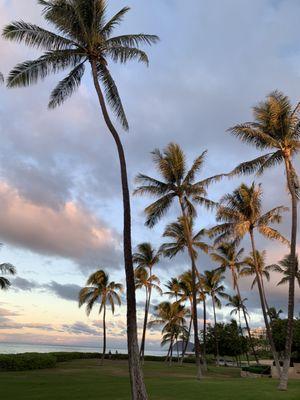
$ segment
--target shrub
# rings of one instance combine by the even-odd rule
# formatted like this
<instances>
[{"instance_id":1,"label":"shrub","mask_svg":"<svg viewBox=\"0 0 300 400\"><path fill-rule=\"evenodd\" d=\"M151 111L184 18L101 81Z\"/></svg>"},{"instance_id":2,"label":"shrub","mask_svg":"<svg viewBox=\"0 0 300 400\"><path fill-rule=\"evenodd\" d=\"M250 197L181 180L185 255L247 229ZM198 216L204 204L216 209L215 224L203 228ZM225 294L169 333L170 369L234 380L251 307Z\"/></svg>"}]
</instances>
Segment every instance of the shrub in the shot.
<instances>
[{"instance_id":1,"label":"shrub","mask_svg":"<svg viewBox=\"0 0 300 400\"><path fill-rule=\"evenodd\" d=\"M19 371L30 370L51 368L55 367L56 363L56 358L50 354L28 353L23 353L25 354L0 355L0 370L9 371Z\"/></svg>"},{"instance_id":2,"label":"shrub","mask_svg":"<svg viewBox=\"0 0 300 400\"><path fill-rule=\"evenodd\" d=\"M249 373L264 375L270 375L271 373L271 368L270 366L262 365L252 365L254 366L250 366L242 367L242 371L251 372Z\"/></svg>"},{"instance_id":3,"label":"shrub","mask_svg":"<svg viewBox=\"0 0 300 400\"><path fill-rule=\"evenodd\" d=\"M74 360L87 359L96 359L101 357L102 356L98 353L92 353L70 352L52 352L47 354L55 357L58 363L59 362L65 362Z\"/></svg>"}]
</instances>

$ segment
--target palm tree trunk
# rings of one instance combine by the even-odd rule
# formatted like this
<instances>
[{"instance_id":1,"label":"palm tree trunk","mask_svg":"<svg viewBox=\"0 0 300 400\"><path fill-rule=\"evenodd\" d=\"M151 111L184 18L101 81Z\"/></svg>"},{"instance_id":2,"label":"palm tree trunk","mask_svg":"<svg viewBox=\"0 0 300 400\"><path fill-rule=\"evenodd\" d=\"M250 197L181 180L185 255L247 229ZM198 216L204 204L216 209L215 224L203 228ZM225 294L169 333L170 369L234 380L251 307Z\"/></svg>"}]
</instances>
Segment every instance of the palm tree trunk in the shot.
<instances>
[{"instance_id":1,"label":"palm tree trunk","mask_svg":"<svg viewBox=\"0 0 300 400\"><path fill-rule=\"evenodd\" d=\"M196 279L196 275L197 271L194 254L191 235L186 214L184 207L183 202L181 197L179 197L179 201L182 213L184 224L185 234L187 242L189 255L191 260L192 266L192 295L193 299L192 310L193 321L194 333L194 339L195 353L197 372L197 378L198 380L202 379L202 375L200 355L201 352L200 343L198 332L198 327L197 304L197 300Z\"/></svg>"},{"instance_id":2,"label":"palm tree trunk","mask_svg":"<svg viewBox=\"0 0 300 400\"><path fill-rule=\"evenodd\" d=\"M104 304L103 315L103 350L102 354L101 365L105 364L104 363L105 356L106 352L106 304Z\"/></svg>"},{"instance_id":3,"label":"palm tree trunk","mask_svg":"<svg viewBox=\"0 0 300 400\"><path fill-rule=\"evenodd\" d=\"M146 334L148 318L150 304L151 296L151 287L149 290L149 294L147 289L146 287L146 296L145 309L144 320L142 338L140 350L140 357L143 364L144 362L144 354L145 346Z\"/></svg>"},{"instance_id":4,"label":"palm tree trunk","mask_svg":"<svg viewBox=\"0 0 300 400\"><path fill-rule=\"evenodd\" d=\"M181 366L183 363L183 362L186 352L189 342L191 333L192 323L193 319L191 315L191 317L190 320L188 333L187 340L182 353L181 362Z\"/></svg>"},{"instance_id":5,"label":"palm tree trunk","mask_svg":"<svg viewBox=\"0 0 300 400\"><path fill-rule=\"evenodd\" d=\"M261 305L264 320L267 334L272 353L279 377L281 376L281 370L279 361L278 356L273 338L271 327L269 322L263 295L262 287L259 273L258 260L257 262L256 249L254 239L254 235L253 230L250 230L249 232L251 240L251 243L253 255L255 266L257 281L258 286Z\"/></svg>"},{"instance_id":6,"label":"palm tree trunk","mask_svg":"<svg viewBox=\"0 0 300 400\"><path fill-rule=\"evenodd\" d=\"M204 371L207 371L207 367L206 352L206 339L207 321L207 317L206 304L206 300L204 296L203 303L203 353L203 365Z\"/></svg>"},{"instance_id":7,"label":"palm tree trunk","mask_svg":"<svg viewBox=\"0 0 300 400\"><path fill-rule=\"evenodd\" d=\"M288 188L291 196L292 210L291 242L290 252L291 262L289 274L289 283L288 306L288 316L286 338L283 368L282 373L280 378L279 389L282 390L287 390L288 378L288 373L290 365L291 351L293 338L294 318L295 289L296 266L297 260L296 250L297 228L297 198L293 181L293 169L290 157L285 157L285 161L287 181Z\"/></svg>"},{"instance_id":8,"label":"palm tree trunk","mask_svg":"<svg viewBox=\"0 0 300 400\"><path fill-rule=\"evenodd\" d=\"M169 359L169 358L171 351L172 344L172 340L170 340L170 345L168 351L167 356L165 360L166 363Z\"/></svg>"},{"instance_id":9,"label":"palm tree trunk","mask_svg":"<svg viewBox=\"0 0 300 400\"><path fill-rule=\"evenodd\" d=\"M219 355L219 341L217 331L217 320L216 316L215 299L214 294L212 294L212 301L214 317L214 327L215 345L216 350L217 366L221 365L220 364Z\"/></svg>"},{"instance_id":10,"label":"palm tree trunk","mask_svg":"<svg viewBox=\"0 0 300 400\"><path fill-rule=\"evenodd\" d=\"M249 325L247 316L246 311L244 305L242 305L242 309L245 322L248 335L250 343L251 348L257 364L259 364L259 360L254 346L253 341L251 334L250 326ZM241 295L239 287L237 280L236 280L235 284L237 293L240 301L241 303Z\"/></svg>"},{"instance_id":11,"label":"palm tree trunk","mask_svg":"<svg viewBox=\"0 0 300 400\"><path fill-rule=\"evenodd\" d=\"M91 59L91 63L94 85L97 93L100 106L104 119L108 128L114 139L117 149L120 163L124 214L124 230L123 234L124 252L124 259L126 279L127 313L127 336L128 354L131 389L132 400L147 400L148 398L144 382L143 373L140 365L137 332L136 307L134 272L132 260L131 227L131 212L126 161L123 147L119 136L110 119L106 106L104 98L98 79L96 62Z\"/></svg>"}]
</instances>

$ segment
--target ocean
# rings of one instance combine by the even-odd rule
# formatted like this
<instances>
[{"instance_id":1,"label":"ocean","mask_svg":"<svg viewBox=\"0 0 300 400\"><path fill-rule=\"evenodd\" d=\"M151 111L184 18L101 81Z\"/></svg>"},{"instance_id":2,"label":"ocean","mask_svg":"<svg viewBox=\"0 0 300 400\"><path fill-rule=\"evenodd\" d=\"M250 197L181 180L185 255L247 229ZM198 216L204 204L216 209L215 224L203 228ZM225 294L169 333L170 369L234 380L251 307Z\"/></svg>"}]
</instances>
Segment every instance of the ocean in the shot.
<instances>
[{"instance_id":1,"label":"ocean","mask_svg":"<svg viewBox=\"0 0 300 400\"><path fill-rule=\"evenodd\" d=\"M46 353L51 352L96 352L94 353L101 352L101 347L85 347L75 346L53 345L32 344L10 343L0 343L0 354L14 354L30 352ZM167 351L154 350L145 351L145 354L148 355L165 356ZM107 352L111 351L114 354L116 351L120 354L126 354L128 350L124 349L120 349L108 348Z\"/></svg>"}]
</instances>

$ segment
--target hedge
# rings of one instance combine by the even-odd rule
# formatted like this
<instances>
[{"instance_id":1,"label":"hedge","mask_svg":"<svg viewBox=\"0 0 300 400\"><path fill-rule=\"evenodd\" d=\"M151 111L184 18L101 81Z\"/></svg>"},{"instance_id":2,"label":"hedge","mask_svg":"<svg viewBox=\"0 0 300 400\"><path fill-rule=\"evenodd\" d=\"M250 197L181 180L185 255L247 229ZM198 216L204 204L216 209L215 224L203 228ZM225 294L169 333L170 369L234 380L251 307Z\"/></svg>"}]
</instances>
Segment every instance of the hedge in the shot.
<instances>
[{"instance_id":1,"label":"hedge","mask_svg":"<svg viewBox=\"0 0 300 400\"><path fill-rule=\"evenodd\" d=\"M7 371L20 371L42 369L51 368L55 367L57 361L55 357L49 354L31 353L26 353L22 354L0 355L0 370Z\"/></svg>"},{"instance_id":2,"label":"hedge","mask_svg":"<svg viewBox=\"0 0 300 400\"><path fill-rule=\"evenodd\" d=\"M242 367L242 371L244 371L256 374L265 375L270 375L271 373L271 368L270 366L262 365L252 365L254 366L250 366Z\"/></svg>"}]
</instances>

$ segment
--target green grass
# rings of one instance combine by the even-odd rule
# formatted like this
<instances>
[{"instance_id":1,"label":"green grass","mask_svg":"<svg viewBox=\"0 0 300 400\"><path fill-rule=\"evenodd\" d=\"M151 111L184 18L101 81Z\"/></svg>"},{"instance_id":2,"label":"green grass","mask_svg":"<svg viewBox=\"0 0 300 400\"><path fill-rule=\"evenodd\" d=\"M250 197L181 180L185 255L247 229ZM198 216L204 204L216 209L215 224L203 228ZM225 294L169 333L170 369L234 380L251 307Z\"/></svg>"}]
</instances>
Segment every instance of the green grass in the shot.
<instances>
[{"instance_id":1,"label":"green grass","mask_svg":"<svg viewBox=\"0 0 300 400\"><path fill-rule=\"evenodd\" d=\"M1 399L10 400L68 400L130 400L130 392L126 361L107 361L104 367L99 366L97 360L79 360L60 364L54 369L23 372L0 372ZM204 380L200 382L194 379L195 365L174 366L170 368L163 363L155 362L147 362L144 367L147 386L150 400L193 400L197 399L206 400L220 399L225 400L251 400L255 399L272 400L286 399L291 400L300 400L300 381L291 381L288 392L278 392L276 388L277 382L269 378L240 378L238 369L230 368L211 368Z\"/></svg>"}]
</instances>

